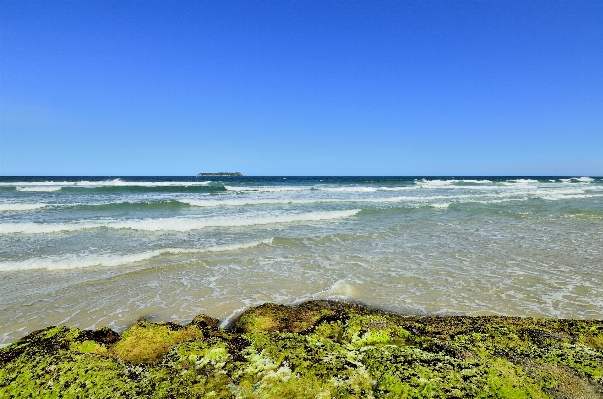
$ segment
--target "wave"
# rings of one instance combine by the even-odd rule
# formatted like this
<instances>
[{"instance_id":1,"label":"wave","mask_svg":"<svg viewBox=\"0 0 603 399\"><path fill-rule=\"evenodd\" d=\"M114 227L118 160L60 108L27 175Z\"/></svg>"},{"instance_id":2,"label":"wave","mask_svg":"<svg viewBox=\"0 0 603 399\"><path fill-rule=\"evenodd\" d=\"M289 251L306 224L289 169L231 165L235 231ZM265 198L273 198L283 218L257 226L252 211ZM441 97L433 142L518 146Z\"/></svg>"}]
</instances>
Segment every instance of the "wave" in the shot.
<instances>
[{"instance_id":1,"label":"wave","mask_svg":"<svg viewBox=\"0 0 603 399\"><path fill-rule=\"evenodd\" d=\"M522 187L523 188L528 187L532 187L532 185L539 182L538 180L530 179L515 179L503 182L503 185L508 186Z\"/></svg>"},{"instance_id":2,"label":"wave","mask_svg":"<svg viewBox=\"0 0 603 399\"><path fill-rule=\"evenodd\" d=\"M225 189L229 191L236 191L243 192L247 191L264 192L275 192L298 191L307 191L316 189L312 186L243 186L224 186Z\"/></svg>"},{"instance_id":3,"label":"wave","mask_svg":"<svg viewBox=\"0 0 603 399\"><path fill-rule=\"evenodd\" d=\"M419 185L422 188L440 188L449 186L455 183L459 181L454 179L448 180L443 180L439 179L431 180L421 179L423 180L415 180L415 184Z\"/></svg>"},{"instance_id":4,"label":"wave","mask_svg":"<svg viewBox=\"0 0 603 399\"><path fill-rule=\"evenodd\" d=\"M295 204L341 203L382 203L405 202L422 202L432 200L449 199L470 198L474 195L464 194L459 195L437 196L422 197L418 196L402 196L374 198L326 198L304 199L289 199L285 198L281 199L260 199L244 198L217 200L217 199L200 200L192 199L180 199L179 201L192 206L205 207L230 206L260 205Z\"/></svg>"},{"instance_id":5,"label":"wave","mask_svg":"<svg viewBox=\"0 0 603 399\"><path fill-rule=\"evenodd\" d=\"M61 208L108 210L143 210L156 209L167 210L172 209L176 210L189 205L186 201L182 201L170 199L158 199L156 200L143 201L145 200L135 201L105 202L93 203L50 203L28 204L0 204L0 212L5 211L26 211L35 210L43 208Z\"/></svg>"},{"instance_id":6,"label":"wave","mask_svg":"<svg viewBox=\"0 0 603 399\"><path fill-rule=\"evenodd\" d=\"M49 205L48 204L42 203L40 204L0 204L0 212L5 211L26 211L40 209L45 207Z\"/></svg>"},{"instance_id":7,"label":"wave","mask_svg":"<svg viewBox=\"0 0 603 399\"><path fill-rule=\"evenodd\" d=\"M315 188L322 191L339 192L376 192L379 188L364 186L357 186L347 187L343 186L345 187L317 187Z\"/></svg>"},{"instance_id":8,"label":"wave","mask_svg":"<svg viewBox=\"0 0 603 399\"><path fill-rule=\"evenodd\" d=\"M189 182L175 181L151 181L147 182L127 181L118 178L110 181L93 182L87 181L78 182L76 186L95 187L180 187L203 186L211 185L212 181Z\"/></svg>"},{"instance_id":9,"label":"wave","mask_svg":"<svg viewBox=\"0 0 603 399\"><path fill-rule=\"evenodd\" d=\"M335 282L330 286L321 291L317 292L313 294L305 295L295 299L292 304L296 304L304 302L311 299L348 299L356 297L358 292L357 287L361 285L361 282L356 280L341 279Z\"/></svg>"},{"instance_id":10,"label":"wave","mask_svg":"<svg viewBox=\"0 0 603 399\"><path fill-rule=\"evenodd\" d=\"M56 181L34 182L0 182L0 186L6 186L11 187L15 186L20 187L54 187L85 187L89 188L102 187L133 187L137 186L142 187L176 187L199 186L206 186L212 183L212 181L126 181L119 178L110 180L98 181L83 180L79 181Z\"/></svg>"},{"instance_id":11,"label":"wave","mask_svg":"<svg viewBox=\"0 0 603 399\"><path fill-rule=\"evenodd\" d=\"M164 211L169 210L177 211L188 205L178 200L170 199L158 199L156 200L143 201L145 200L135 201L105 202L101 203L78 203L55 205L52 206L69 207L78 210L85 210L90 209L108 211L114 210L125 211L141 211L160 210Z\"/></svg>"},{"instance_id":12,"label":"wave","mask_svg":"<svg viewBox=\"0 0 603 399\"><path fill-rule=\"evenodd\" d=\"M357 192L361 193L366 192L388 191L409 190L417 189L414 187L383 187L361 186L347 186L333 187L327 186L315 185L313 186L258 186L254 187L224 186L228 191L249 192L285 192L308 191L344 192Z\"/></svg>"},{"instance_id":13,"label":"wave","mask_svg":"<svg viewBox=\"0 0 603 399\"><path fill-rule=\"evenodd\" d=\"M361 209L352 210L315 212L254 217L227 217L205 218L186 218L182 217L147 219L139 219L122 221L110 220L101 222L95 221L64 223L35 223L31 222L17 223L0 223L0 234L10 234L14 233L37 234L65 232L99 228L126 229L149 231L173 231L182 232L201 229L208 227L239 227L280 223L319 221L345 218L356 215Z\"/></svg>"},{"instance_id":14,"label":"wave","mask_svg":"<svg viewBox=\"0 0 603 399\"><path fill-rule=\"evenodd\" d=\"M548 195L544 194L537 196L540 198L546 200L554 200L575 199L589 198L598 197L603 197L603 194L562 194L552 193Z\"/></svg>"},{"instance_id":15,"label":"wave","mask_svg":"<svg viewBox=\"0 0 603 399\"><path fill-rule=\"evenodd\" d=\"M39 269L46 269L51 270L83 268L97 266L103 266L110 267L134 263L150 259L164 255L191 254L196 253L233 251L255 247L263 244L272 245L273 238L268 239L244 243L215 246L203 248L169 248L153 250L134 254L124 255L111 254L105 255L70 255L32 259L24 261L10 262L0 262L0 271L15 271Z\"/></svg>"},{"instance_id":16,"label":"wave","mask_svg":"<svg viewBox=\"0 0 603 399\"><path fill-rule=\"evenodd\" d=\"M178 201L191 206L202 207L235 206L256 205L267 205L290 204L310 204L324 202L339 202L342 200L316 199L258 199L243 198L239 199L228 199L220 200L210 199L206 200L184 199L177 200Z\"/></svg>"},{"instance_id":17,"label":"wave","mask_svg":"<svg viewBox=\"0 0 603 399\"><path fill-rule=\"evenodd\" d=\"M280 192L303 191L316 191L339 192L374 192L379 189L375 187L365 186L347 186L333 187L327 186L316 185L312 186L247 186L243 187L239 186L224 186L228 191L249 192Z\"/></svg>"},{"instance_id":18,"label":"wave","mask_svg":"<svg viewBox=\"0 0 603 399\"><path fill-rule=\"evenodd\" d=\"M461 183L478 184L490 184L493 182L490 180L479 180L467 179L463 179L465 180L460 180Z\"/></svg>"},{"instance_id":19,"label":"wave","mask_svg":"<svg viewBox=\"0 0 603 399\"><path fill-rule=\"evenodd\" d=\"M581 178L576 178L574 179L580 182L584 182L589 183L594 180L593 178L589 177L579 177Z\"/></svg>"},{"instance_id":20,"label":"wave","mask_svg":"<svg viewBox=\"0 0 603 399\"><path fill-rule=\"evenodd\" d=\"M558 179L563 183L567 183L565 184L572 183L577 183L575 182L582 183L587 183L587 184L595 180L594 178L588 177L579 177L581 178L574 177L570 177L572 178L566 178Z\"/></svg>"},{"instance_id":21,"label":"wave","mask_svg":"<svg viewBox=\"0 0 603 399\"><path fill-rule=\"evenodd\" d=\"M415 186L397 186L395 187L379 187L378 190L381 191L402 191L411 190L415 190L418 188Z\"/></svg>"},{"instance_id":22,"label":"wave","mask_svg":"<svg viewBox=\"0 0 603 399\"><path fill-rule=\"evenodd\" d=\"M18 191L31 192L48 192L59 191L65 186L53 186L49 185L47 186L16 186L16 190Z\"/></svg>"},{"instance_id":23,"label":"wave","mask_svg":"<svg viewBox=\"0 0 603 399\"><path fill-rule=\"evenodd\" d=\"M479 201L488 198L500 199L512 197L526 197L536 198L551 197L581 198L591 196L597 196L597 194L585 194L586 188L567 189L557 188L551 190L534 187L528 189L524 187L520 190L506 191L494 193L489 191L485 193L481 193L438 195L416 195L344 198L323 197L307 198L277 198L218 196L205 196L198 198L159 199L155 201L123 202L91 204L66 204L61 206L95 207L118 208L131 208L136 209L141 208L176 209L181 206L204 207L236 207L260 205L304 205L326 203L395 203L399 202L416 203L423 203L427 201L440 201L449 202L449 200Z\"/></svg>"},{"instance_id":24,"label":"wave","mask_svg":"<svg viewBox=\"0 0 603 399\"><path fill-rule=\"evenodd\" d=\"M32 192L49 192L78 189L99 190L105 189L111 191L111 190L128 188L131 189L144 189L151 190L176 188L185 189L208 187L212 187L212 181L128 181L117 178L112 180L96 181L85 180L77 181L56 181L34 182L0 182L0 187L6 188L10 188L14 187L17 191ZM214 188L223 188L222 184L216 184Z\"/></svg>"},{"instance_id":25,"label":"wave","mask_svg":"<svg viewBox=\"0 0 603 399\"><path fill-rule=\"evenodd\" d=\"M464 189L477 190L501 190L517 188L524 189L541 187L548 184L552 185L558 181L550 180L546 182L541 182L534 179L512 179L505 181L495 181L484 179L451 179L447 180L441 179L429 180L423 179L414 181L412 186L395 186L391 187L381 186L331 186L319 185L295 186L223 186L228 191L262 193L318 191L347 193L370 193L384 191L402 191L422 189L432 189L445 190L449 189L460 190ZM594 179L584 177L582 178L561 179L562 182L577 182L588 183Z\"/></svg>"},{"instance_id":26,"label":"wave","mask_svg":"<svg viewBox=\"0 0 603 399\"><path fill-rule=\"evenodd\" d=\"M224 192L227 190L220 184L216 184L214 185L197 185L175 186L155 186L151 185L121 186L109 186L87 187L75 186L63 187L61 191L63 192L80 193L85 189L86 193L97 194L110 194L133 193L163 193L168 194L191 193L215 193Z\"/></svg>"}]
</instances>

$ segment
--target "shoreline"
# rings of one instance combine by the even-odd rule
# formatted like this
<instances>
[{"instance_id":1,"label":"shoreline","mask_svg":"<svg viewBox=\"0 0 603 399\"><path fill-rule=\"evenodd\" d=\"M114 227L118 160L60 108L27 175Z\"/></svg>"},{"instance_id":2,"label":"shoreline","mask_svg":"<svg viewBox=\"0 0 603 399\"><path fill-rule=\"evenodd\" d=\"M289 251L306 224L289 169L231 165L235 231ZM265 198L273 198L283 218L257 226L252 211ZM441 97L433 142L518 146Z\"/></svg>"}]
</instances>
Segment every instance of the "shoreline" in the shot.
<instances>
[{"instance_id":1,"label":"shoreline","mask_svg":"<svg viewBox=\"0 0 603 399\"><path fill-rule=\"evenodd\" d=\"M413 316L386 312L357 303L327 300L314 300L291 306L268 303L247 309L225 328L221 328L219 320L200 314L187 325L139 321L119 334L105 327L93 331L59 326L36 331L0 350L0 393L26 398L28 390L42 389L47 396L144 397L152 392L155 397L367 397L484 397L486 393L493 397L592 398L603 397L603 320L582 320L496 316Z\"/></svg>"}]
</instances>

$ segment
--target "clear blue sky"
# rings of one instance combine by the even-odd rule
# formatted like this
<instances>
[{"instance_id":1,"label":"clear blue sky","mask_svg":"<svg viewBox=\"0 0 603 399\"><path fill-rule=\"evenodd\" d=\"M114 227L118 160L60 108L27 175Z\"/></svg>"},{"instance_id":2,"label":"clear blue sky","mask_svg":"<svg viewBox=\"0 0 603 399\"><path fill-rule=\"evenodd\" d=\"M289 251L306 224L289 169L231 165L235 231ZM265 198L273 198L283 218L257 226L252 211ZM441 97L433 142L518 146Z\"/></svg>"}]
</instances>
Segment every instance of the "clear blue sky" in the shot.
<instances>
[{"instance_id":1,"label":"clear blue sky","mask_svg":"<svg viewBox=\"0 0 603 399\"><path fill-rule=\"evenodd\" d=\"M91 1L0 1L0 175L193 175L201 171L238 171L253 175L603 175L603 1Z\"/></svg>"}]
</instances>

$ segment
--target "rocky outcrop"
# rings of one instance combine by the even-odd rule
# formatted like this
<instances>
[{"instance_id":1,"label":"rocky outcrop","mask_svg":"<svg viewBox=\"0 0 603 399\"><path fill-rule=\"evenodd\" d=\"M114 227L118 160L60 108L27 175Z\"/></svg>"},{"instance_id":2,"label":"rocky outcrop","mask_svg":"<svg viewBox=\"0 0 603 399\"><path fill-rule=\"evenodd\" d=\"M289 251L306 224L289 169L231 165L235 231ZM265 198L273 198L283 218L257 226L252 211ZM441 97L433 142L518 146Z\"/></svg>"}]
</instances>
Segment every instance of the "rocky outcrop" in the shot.
<instances>
[{"instance_id":1,"label":"rocky outcrop","mask_svg":"<svg viewBox=\"0 0 603 399\"><path fill-rule=\"evenodd\" d=\"M316 398L603 398L603 321L502 317L423 317L392 314L355 304L331 301L311 301L294 307L266 304L246 310L228 329L220 329L218 320L200 314L187 326L170 323L152 323L141 320L119 335L106 328L90 331L58 326L35 332L0 350L0 397L13 398L37 397L152 398Z\"/></svg>"}]
</instances>

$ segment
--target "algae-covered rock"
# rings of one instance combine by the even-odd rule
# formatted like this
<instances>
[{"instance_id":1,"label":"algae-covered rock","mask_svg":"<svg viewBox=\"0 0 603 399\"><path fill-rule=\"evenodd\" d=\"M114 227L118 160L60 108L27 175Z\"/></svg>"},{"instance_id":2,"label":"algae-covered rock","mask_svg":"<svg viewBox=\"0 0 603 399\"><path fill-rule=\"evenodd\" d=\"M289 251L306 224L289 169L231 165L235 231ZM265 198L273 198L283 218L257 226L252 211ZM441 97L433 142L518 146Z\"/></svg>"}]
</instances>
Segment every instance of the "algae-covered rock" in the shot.
<instances>
[{"instance_id":1,"label":"algae-covered rock","mask_svg":"<svg viewBox=\"0 0 603 399\"><path fill-rule=\"evenodd\" d=\"M394 315L354 304L330 301L312 301L296 306L266 304L247 310L226 330L219 328L219 321L204 315L197 316L187 327L171 323L152 323L141 320L119 335L107 328L90 331L58 326L35 332L0 350L0 397L101 398L444 398L603 398L603 321L567 320L503 317L421 317Z\"/></svg>"},{"instance_id":2,"label":"algae-covered rock","mask_svg":"<svg viewBox=\"0 0 603 399\"><path fill-rule=\"evenodd\" d=\"M158 360L167 353L169 349L180 342L203 337L202 331L194 324L185 327L172 323L151 323L143 320L138 322L123 332L121 339L114 344L110 349L110 353L117 357L135 364L145 362L153 362Z\"/></svg>"}]
</instances>

